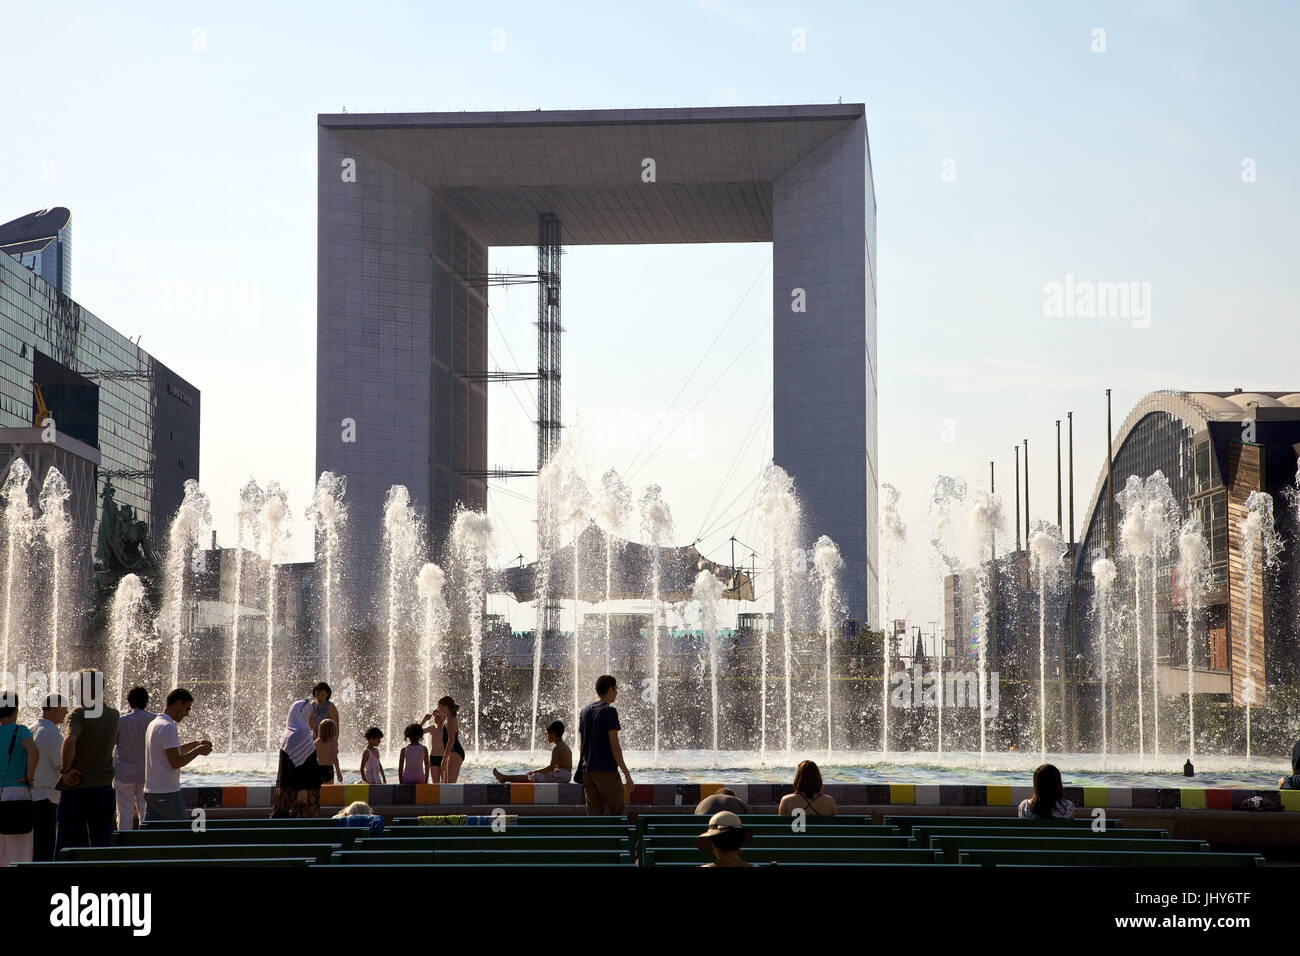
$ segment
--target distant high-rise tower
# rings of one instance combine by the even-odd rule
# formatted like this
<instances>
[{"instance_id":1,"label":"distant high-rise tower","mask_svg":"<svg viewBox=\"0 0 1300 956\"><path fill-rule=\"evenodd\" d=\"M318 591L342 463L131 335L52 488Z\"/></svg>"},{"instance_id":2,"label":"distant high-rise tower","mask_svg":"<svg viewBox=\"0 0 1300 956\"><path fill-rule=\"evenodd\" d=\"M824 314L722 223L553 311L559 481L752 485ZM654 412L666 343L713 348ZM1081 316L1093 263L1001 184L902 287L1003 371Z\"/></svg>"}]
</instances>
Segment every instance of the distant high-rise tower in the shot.
<instances>
[{"instance_id":1,"label":"distant high-rise tower","mask_svg":"<svg viewBox=\"0 0 1300 956\"><path fill-rule=\"evenodd\" d=\"M0 249L40 276L63 295L71 296L70 279L71 263L70 212L65 206L41 210L0 225Z\"/></svg>"}]
</instances>

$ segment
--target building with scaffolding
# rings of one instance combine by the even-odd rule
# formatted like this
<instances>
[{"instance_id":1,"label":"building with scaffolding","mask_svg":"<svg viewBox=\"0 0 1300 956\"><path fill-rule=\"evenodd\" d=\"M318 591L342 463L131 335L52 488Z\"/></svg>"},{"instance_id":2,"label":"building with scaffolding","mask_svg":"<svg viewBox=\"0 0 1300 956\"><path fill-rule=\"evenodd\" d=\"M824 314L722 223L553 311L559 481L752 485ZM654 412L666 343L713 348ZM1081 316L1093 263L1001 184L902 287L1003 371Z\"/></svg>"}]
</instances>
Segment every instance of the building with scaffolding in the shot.
<instances>
[{"instance_id":1,"label":"building with scaffolding","mask_svg":"<svg viewBox=\"0 0 1300 956\"><path fill-rule=\"evenodd\" d=\"M155 547L165 539L167 522L182 503L184 480L198 477L200 395L196 388L14 257L0 254L0 468L7 472L14 457L23 456L34 471L30 496L34 499L51 464L64 473L73 492L71 506L75 524L84 536L88 569L98 502L95 495L106 477L113 479L118 504L130 505L149 526Z\"/></svg>"},{"instance_id":2,"label":"building with scaffolding","mask_svg":"<svg viewBox=\"0 0 1300 956\"><path fill-rule=\"evenodd\" d=\"M338 114L318 116L318 331L316 469L346 476L353 540L380 541L384 498L391 484L405 484L416 508L428 515L433 554L442 551L457 502L483 510L488 477L531 474L532 470L491 469L486 459L488 384L513 377L537 380L539 397L537 469L555 452L561 431L561 245L770 242L773 250L773 458L795 478L809 531L830 535L842 550L847 618L875 621L877 488L875 206L863 104L811 106L486 113ZM489 372L487 342L488 249L537 244L538 360L537 369Z\"/></svg>"}]
</instances>

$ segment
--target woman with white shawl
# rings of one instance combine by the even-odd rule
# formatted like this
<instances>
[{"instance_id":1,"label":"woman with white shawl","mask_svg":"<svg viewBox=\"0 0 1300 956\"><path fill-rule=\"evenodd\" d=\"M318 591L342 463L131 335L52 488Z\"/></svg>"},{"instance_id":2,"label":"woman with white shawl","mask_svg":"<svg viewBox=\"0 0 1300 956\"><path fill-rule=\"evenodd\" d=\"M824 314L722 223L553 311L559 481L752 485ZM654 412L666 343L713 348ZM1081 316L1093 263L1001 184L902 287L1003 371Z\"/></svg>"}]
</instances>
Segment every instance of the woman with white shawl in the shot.
<instances>
[{"instance_id":1,"label":"woman with white shawl","mask_svg":"<svg viewBox=\"0 0 1300 956\"><path fill-rule=\"evenodd\" d=\"M317 817L319 813L321 777L315 751L315 739L310 726L311 706L308 700L299 700L292 705L288 713L280 744L278 771L272 817Z\"/></svg>"}]
</instances>

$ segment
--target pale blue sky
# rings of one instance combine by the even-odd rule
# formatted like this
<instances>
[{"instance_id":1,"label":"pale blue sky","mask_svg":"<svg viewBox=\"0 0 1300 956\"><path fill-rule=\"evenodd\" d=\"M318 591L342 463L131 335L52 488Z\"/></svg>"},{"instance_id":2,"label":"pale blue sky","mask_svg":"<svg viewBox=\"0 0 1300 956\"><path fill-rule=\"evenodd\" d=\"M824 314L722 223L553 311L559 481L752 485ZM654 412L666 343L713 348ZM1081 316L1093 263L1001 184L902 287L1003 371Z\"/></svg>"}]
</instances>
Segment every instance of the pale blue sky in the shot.
<instances>
[{"instance_id":1,"label":"pale blue sky","mask_svg":"<svg viewBox=\"0 0 1300 956\"><path fill-rule=\"evenodd\" d=\"M231 541L236 488L249 476L280 478L298 514L306 507L313 476L316 113L866 102L878 210L880 477L902 489L904 517L918 543L929 539L928 489L938 471L986 482L988 459L997 458L1000 487L1010 488L1013 444L1029 436L1035 454L1034 517L1055 517L1053 420L1074 409L1080 521L1104 454L1104 387L1114 387L1118 421L1142 393L1157 387L1295 389L1296 222L1300 220L1295 97L1300 16L1292 5L1207 3L782 4L685 1L625 7L606 4L265 3L11 3L0 14L0 219L66 204L73 211L73 296L128 336L143 335L142 345L203 390L202 475L220 530ZM657 420L760 272L757 286L683 395L669 425L701 396L770 317L770 247L570 249L565 259L566 411L578 413L595 474L609 463L624 468L642 442L628 431ZM711 523L705 519L756 412L769 423L741 455L712 520L753 478L770 445L770 414L759 411L770 384L771 335L762 333L633 482L662 484L685 542ZM1042 285L1066 277L1151 283L1151 322L1045 319ZM527 467L533 461L529 389L492 393L491 464ZM492 353L505 368L532 361L534 299L530 289L493 297ZM529 552L531 482L512 484L494 502L500 556ZM896 613L932 621L932 571L918 552ZM532 252L494 254L494 267L527 268ZM717 528L704 546L720 558L724 539L746 523ZM308 526L297 527L296 556L310 551ZM1256 161L1257 182L1242 183L1242 159ZM807 52L792 52L792 30L806 30ZM1092 52L1094 28L1104 29L1106 52ZM493 30L504 30L505 52L492 52Z\"/></svg>"}]
</instances>

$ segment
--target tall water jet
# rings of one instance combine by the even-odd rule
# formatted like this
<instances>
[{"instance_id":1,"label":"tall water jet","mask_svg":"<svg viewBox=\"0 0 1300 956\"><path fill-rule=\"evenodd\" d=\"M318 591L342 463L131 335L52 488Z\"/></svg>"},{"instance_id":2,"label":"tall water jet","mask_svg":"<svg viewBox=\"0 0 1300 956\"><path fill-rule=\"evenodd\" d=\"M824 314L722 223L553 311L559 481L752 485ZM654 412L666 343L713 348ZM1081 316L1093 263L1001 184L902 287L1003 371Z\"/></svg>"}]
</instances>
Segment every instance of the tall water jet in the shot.
<instances>
[{"instance_id":1,"label":"tall water jet","mask_svg":"<svg viewBox=\"0 0 1300 956\"><path fill-rule=\"evenodd\" d=\"M1055 578L1066 550L1059 528L1046 522L1039 521L1028 542L1033 565L1038 575L1040 621L1039 636L1039 695L1040 759L1045 763L1046 755L1046 684L1045 671L1046 649L1046 608L1049 586L1055 587Z\"/></svg>"},{"instance_id":2,"label":"tall water jet","mask_svg":"<svg viewBox=\"0 0 1300 956\"><path fill-rule=\"evenodd\" d=\"M562 527L571 531L571 584L573 592L573 627L571 649L573 726L578 727L578 717L581 709L580 670L581 653L580 640L583 622L581 612L580 589L580 576L581 534L589 522L592 508L591 496L586 483L576 472L570 471L562 485L558 519Z\"/></svg>"},{"instance_id":3,"label":"tall water jet","mask_svg":"<svg viewBox=\"0 0 1300 956\"><path fill-rule=\"evenodd\" d=\"M1246 514L1241 520L1245 625L1245 641L1246 675L1242 689L1242 697L1246 710L1246 765L1250 766L1252 751L1251 711L1257 697L1252 658L1253 627L1252 622L1252 606L1254 581L1257 574L1262 578L1263 568L1275 566L1282 547L1282 541L1275 528L1272 496L1265 492L1251 491L1245 502Z\"/></svg>"},{"instance_id":4,"label":"tall water jet","mask_svg":"<svg viewBox=\"0 0 1300 956\"><path fill-rule=\"evenodd\" d=\"M702 628L708 644L708 653L711 693L712 760L712 766L717 768L719 731L718 648L717 617L719 600L725 589L724 584L709 570L699 570L693 585L693 596L700 606Z\"/></svg>"},{"instance_id":5,"label":"tall water jet","mask_svg":"<svg viewBox=\"0 0 1300 956\"><path fill-rule=\"evenodd\" d=\"M552 550L556 546L559 502L563 487L564 466L563 447L538 471L536 511L538 550L535 572L535 613L532 697L532 717L529 734L530 755L535 752L539 728L540 688L543 642L551 625L551 570Z\"/></svg>"},{"instance_id":6,"label":"tall water jet","mask_svg":"<svg viewBox=\"0 0 1300 956\"><path fill-rule=\"evenodd\" d=\"M651 645L653 673L651 687L654 721L653 750L655 765L659 762L660 739L660 701L659 686L661 662L660 633L661 606L660 597L662 549L674 532L671 511L663 499L660 486L653 484L647 487L640 498L642 527L647 537L651 553L652 597Z\"/></svg>"},{"instance_id":7,"label":"tall water jet","mask_svg":"<svg viewBox=\"0 0 1300 956\"><path fill-rule=\"evenodd\" d=\"M943 608L946 602L945 591L945 581L955 570L955 562L945 543L945 534L950 523L952 506L965 500L967 489L966 481L960 477L940 475L935 481L932 498L933 507L938 511L935 528L935 535L931 543L935 553L938 582L938 607ZM943 669L946 650L946 615L940 613L938 644L936 649L937 665L937 733L936 752L940 757L943 753L943 730L944 678Z\"/></svg>"},{"instance_id":8,"label":"tall water jet","mask_svg":"<svg viewBox=\"0 0 1300 956\"><path fill-rule=\"evenodd\" d=\"M66 480L57 468L51 466L46 474L39 497L41 512L40 525L42 533L52 558L50 596L50 644L49 671L51 675L57 674L59 667L60 621L61 599L64 586L63 569L66 560L67 542L72 526L67 506L71 493Z\"/></svg>"},{"instance_id":9,"label":"tall water jet","mask_svg":"<svg viewBox=\"0 0 1300 956\"><path fill-rule=\"evenodd\" d=\"M1167 479L1158 469L1144 483L1145 510L1151 550L1151 653L1153 712L1153 752L1158 756L1160 752L1158 630L1159 615L1158 600L1158 587L1161 563L1168 560L1173 544L1173 533L1180 520L1181 512Z\"/></svg>"},{"instance_id":10,"label":"tall water jet","mask_svg":"<svg viewBox=\"0 0 1300 956\"><path fill-rule=\"evenodd\" d=\"M289 533L289 510L286 491L274 479L267 486L258 517L261 538L266 548L266 664L265 731L265 753L269 759L276 751L274 733L277 728L274 714L276 710L273 691L275 653L276 561L283 556L287 548Z\"/></svg>"},{"instance_id":11,"label":"tall water jet","mask_svg":"<svg viewBox=\"0 0 1300 956\"><path fill-rule=\"evenodd\" d=\"M211 523L211 513L208 499L195 479L189 479L184 482L183 500L173 519L168 538L168 549L164 571L166 586L166 598L160 617L162 634L170 637L172 646L172 663L169 688L180 687L180 661L183 649L185 568L189 562L189 549L201 547Z\"/></svg>"},{"instance_id":12,"label":"tall water jet","mask_svg":"<svg viewBox=\"0 0 1300 956\"><path fill-rule=\"evenodd\" d=\"M465 578L465 593L468 609L471 644L473 724L472 743L476 757L480 751L481 675L484 603L486 592L486 569L491 550L492 525L486 514L458 508L453 522L452 535L453 549L460 562Z\"/></svg>"},{"instance_id":13,"label":"tall water jet","mask_svg":"<svg viewBox=\"0 0 1300 956\"><path fill-rule=\"evenodd\" d=\"M996 599L994 584L996 566L992 557L988 558L988 573L979 572L994 545L995 536L1004 525L1002 500L996 494L979 490L967 515L967 532L966 541L968 558L976 576L976 599L978 654L978 688L980 719L980 764L985 764L987 730L989 677L987 667L987 651L990 638L989 615Z\"/></svg>"},{"instance_id":14,"label":"tall water jet","mask_svg":"<svg viewBox=\"0 0 1300 956\"><path fill-rule=\"evenodd\" d=\"M384 540L387 562L387 664L385 736L388 741L388 753L393 753L393 741L400 739L394 719L396 703L396 675L400 636L406 617L406 600L418 562L418 553L422 536L420 523L412 506L408 489L404 485L396 484L391 486L386 496L383 512Z\"/></svg>"},{"instance_id":15,"label":"tall water jet","mask_svg":"<svg viewBox=\"0 0 1300 956\"><path fill-rule=\"evenodd\" d=\"M821 534L813 548L813 563L820 582L820 622L825 642L825 704L827 743L826 750L829 757L833 749L832 680L832 650L834 626L839 607L838 574L844 564L838 547L830 537Z\"/></svg>"},{"instance_id":16,"label":"tall water jet","mask_svg":"<svg viewBox=\"0 0 1300 956\"><path fill-rule=\"evenodd\" d=\"M425 563L420 570L417 580L417 588L422 607L422 621L420 651L419 655L421 667L425 677L424 697L421 706L424 710L432 707L433 671L441 666L441 640L447 629L448 611L444 595L445 573L436 563Z\"/></svg>"},{"instance_id":17,"label":"tall water jet","mask_svg":"<svg viewBox=\"0 0 1300 956\"><path fill-rule=\"evenodd\" d=\"M326 470L320 474L314 492L312 502L306 513L306 518L314 524L317 561L323 566L322 625L324 664L322 679L329 683L333 678L333 643L335 564L340 555L341 533L347 518L347 508L343 501L346 489L346 477Z\"/></svg>"},{"instance_id":18,"label":"tall water jet","mask_svg":"<svg viewBox=\"0 0 1300 956\"><path fill-rule=\"evenodd\" d=\"M236 522L235 570L233 588L229 673L227 754L234 754L235 715L238 683L238 649L243 593L243 575L245 550L255 552L260 535L259 516L262 508L264 492L251 477L240 491Z\"/></svg>"},{"instance_id":19,"label":"tall water jet","mask_svg":"<svg viewBox=\"0 0 1300 956\"><path fill-rule=\"evenodd\" d=\"M131 650L142 651L143 640L137 625L145 595L144 583L137 575L128 573L121 578L114 593L110 607L110 639L109 656L114 666L114 686L107 699L124 699L127 692L127 657Z\"/></svg>"},{"instance_id":20,"label":"tall water jet","mask_svg":"<svg viewBox=\"0 0 1300 956\"><path fill-rule=\"evenodd\" d=\"M1178 534L1178 575L1184 592L1185 610L1188 713L1188 746L1189 760L1195 759L1194 684L1194 634L1195 610L1209 585L1210 550L1204 536L1200 520L1194 516L1184 522Z\"/></svg>"},{"instance_id":21,"label":"tall water jet","mask_svg":"<svg viewBox=\"0 0 1300 956\"><path fill-rule=\"evenodd\" d=\"M5 601L2 639L0 637L0 674L10 674L11 636L22 627L15 604L15 583L21 588L19 559L26 556L32 543L35 527L33 510L28 498L28 487L32 474L31 469L22 458L14 458L0 492L4 502L4 513L7 541L7 554L5 576Z\"/></svg>"},{"instance_id":22,"label":"tall water jet","mask_svg":"<svg viewBox=\"0 0 1300 956\"><path fill-rule=\"evenodd\" d=\"M1109 670L1108 665L1109 622L1111 598L1117 574L1116 564L1108 558L1100 558L1093 561L1092 572L1096 588L1094 595L1094 613L1098 620L1100 654L1102 745L1103 769L1108 755L1108 699L1107 695Z\"/></svg>"},{"instance_id":23,"label":"tall water jet","mask_svg":"<svg viewBox=\"0 0 1300 956\"><path fill-rule=\"evenodd\" d=\"M897 577L906 536L906 529L898 510L899 491L889 483L883 483L881 487L879 541L884 558L880 602L880 623L883 637L882 644L882 698L881 753L886 754L889 749L889 691L892 675L891 645L894 634L890 603L893 589L893 579Z\"/></svg>"},{"instance_id":24,"label":"tall water jet","mask_svg":"<svg viewBox=\"0 0 1300 956\"><path fill-rule=\"evenodd\" d=\"M1144 695L1142 665L1142 647L1141 572L1144 559L1153 552L1145 507L1145 499L1142 480L1133 474L1128 478L1125 488L1116 497L1123 511L1119 527L1120 535L1120 550L1130 560L1133 576L1135 652L1136 660L1139 761L1145 761Z\"/></svg>"},{"instance_id":25,"label":"tall water jet","mask_svg":"<svg viewBox=\"0 0 1300 956\"><path fill-rule=\"evenodd\" d=\"M792 700L791 677L795 575L793 559L799 538L800 511L792 477L778 465L770 464L764 474L759 503L760 514L769 539L773 565L773 578L779 593L780 616L784 648L785 729L785 749L788 756L792 748ZM767 695L767 638L764 630L761 647L761 756L764 767L766 759ZM774 596L774 618L778 603Z\"/></svg>"},{"instance_id":26,"label":"tall water jet","mask_svg":"<svg viewBox=\"0 0 1300 956\"><path fill-rule=\"evenodd\" d=\"M625 527L632 510L632 490L622 479L616 470L611 468L602 475L602 491L599 504L599 510L606 537L605 600L606 611L605 618L604 674L611 672L611 595L613 560L616 540L620 549L624 541Z\"/></svg>"}]
</instances>

